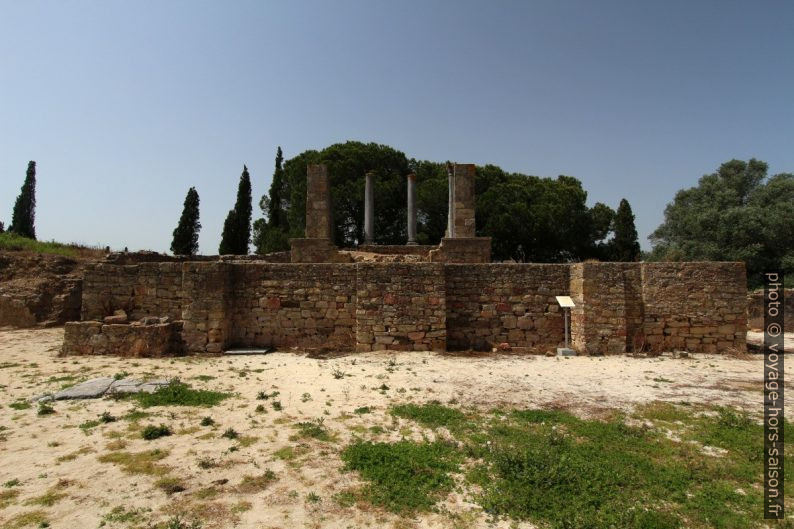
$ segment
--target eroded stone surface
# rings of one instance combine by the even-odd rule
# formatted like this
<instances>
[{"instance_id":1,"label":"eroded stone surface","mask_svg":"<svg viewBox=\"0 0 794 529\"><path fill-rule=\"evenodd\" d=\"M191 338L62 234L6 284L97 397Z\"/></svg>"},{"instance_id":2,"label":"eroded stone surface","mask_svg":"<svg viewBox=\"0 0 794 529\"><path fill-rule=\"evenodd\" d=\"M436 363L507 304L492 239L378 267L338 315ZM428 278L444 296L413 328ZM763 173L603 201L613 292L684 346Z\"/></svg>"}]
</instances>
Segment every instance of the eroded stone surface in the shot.
<instances>
[{"instance_id":1,"label":"eroded stone surface","mask_svg":"<svg viewBox=\"0 0 794 529\"><path fill-rule=\"evenodd\" d=\"M106 393L114 381L113 377L100 377L76 385L58 392L54 394L53 399L58 400L96 398L100 397Z\"/></svg>"}]
</instances>

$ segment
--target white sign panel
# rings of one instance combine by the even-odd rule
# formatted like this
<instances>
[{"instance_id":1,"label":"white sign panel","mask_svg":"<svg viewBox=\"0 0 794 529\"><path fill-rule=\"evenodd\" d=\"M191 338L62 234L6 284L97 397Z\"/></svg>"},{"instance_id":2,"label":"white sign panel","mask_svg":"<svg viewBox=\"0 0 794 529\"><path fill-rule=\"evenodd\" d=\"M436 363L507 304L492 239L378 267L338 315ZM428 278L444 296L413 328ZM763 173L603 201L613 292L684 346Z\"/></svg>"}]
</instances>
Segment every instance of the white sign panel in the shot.
<instances>
[{"instance_id":1,"label":"white sign panel","mask_svg":"<svg viewBox=\"0 0 794 529\"><path fill-rule=\"evenodd\" d=\"M575 305L570 296L556 296L556 299L561 308L571 308L575 306Z\"/></svg>"}]
</instances>

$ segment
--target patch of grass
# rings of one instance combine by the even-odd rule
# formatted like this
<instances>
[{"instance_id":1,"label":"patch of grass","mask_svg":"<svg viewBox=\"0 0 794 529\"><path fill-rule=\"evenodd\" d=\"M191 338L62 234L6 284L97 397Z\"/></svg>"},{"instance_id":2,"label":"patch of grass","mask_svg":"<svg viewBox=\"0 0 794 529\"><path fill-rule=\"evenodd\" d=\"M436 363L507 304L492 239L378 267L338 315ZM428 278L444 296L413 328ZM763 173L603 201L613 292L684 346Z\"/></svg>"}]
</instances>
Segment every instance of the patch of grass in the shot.
<instances>
[{"instance_id":1,"label":"patch of grass","mask_svg":"<svg viewBox=\"0 0 794 529\"><path fill-rule=\"evenodd\" d=\"M239 485L234 488L236 492L244 494L251 494L261 492L278 479L276 474L270 470L266 470L263 474L256 476L244 475Z\"/></svg>"},{"instance_id":2,"label":"patch of grass","mask_svg":"<svg viewBox=\"0 0 794 529\"><path fill-rule=\"evenodd\" d=\"M207 416L203 417L200 423L200 425L205 427L210 426L214 426L215 422L211 417Z\"/></svg>"},{"instance_id":3,"label":"patch of grass","mask_svg":"<svg viewBox=\"0 0 794 529\"><path fill-rule=\"evenodd\" d=\"M46 514L43 510L37 510L17 514L6 522L3 526L3 529L20 529L30 527L49 527L49 523Z\"/></svg>"},{"instance_id":4,"label":"patch of grass","mask_svg":"<svg viewBox=\"0 0 794 529\"><path fill-rule=\"evenodd\" d=\"M361 415L371 413L371 408L368 406L365 406L354 409L354 413Z\"/></svg>"},{"instance_id":5,"label":"patch of grass","mask_svg":"<svg viewBox=\"0 0 794 529\"><path fill-rule=\"evenodd\" d=\"M28 500L25 503L25 505L39 505L47 507L50 507L65 497L67 495L54 489L50 489L42 495Z\"/></svg>"},{"instance_id":6,"label":"patch of grass","mask_svg":"<svg viewBox=\"0 0 794 529\"><path fill-rule=\"evenodd\" d=\"M134 409L131 411L122 418L129 421L134 422L147 418L151 415L149 412L141 411L143 410Z\"/></svg>"},{"instance_id":7,"label":"patch of grass","mask_svg":"<svg viewBox=\"0 0 794 529\"><path fill-rule=\"evenodd\" d=\"M343 379L346 375L347 377L347 373L338 368L335 368L332 372L332 376L336 379Z\"/></svg>"},{"instance_id":8,"label":"patch of grass","mask_svg":"<svg viewBox=\"0 0 794 529\"><path fill-rule=\"evenodd\" d=\"M13 489L12 490L8 490L0 492L0 509L3 509L12 504L16 498L19 494L19 490Z\"/></svg>"},{"instance_id":9,"label":"patch of grass","mask_svg":"<svg viewBox=\"0 0 794 529\"><path fill-rule=\"evenodd\" d=\"M324 425L324 418L320 418L312 421L301 422L296 424L298 431L298 435L305 438L307 437L316 439L325 442L329 442L333 440L333 437Z\"/></svg>"},{"instance_id":10,"label":"patch of grass","mask_svg":"<svg viewBox=\"0 0 794 529\"><path fill-rule=\"evenodd\" d=\"M393 444L384 443L356 442L345 448L341 456L347 470L356 470L368 483L362 492L364 498L373 504L398 513L407 513L430 510L436 501L452 490L454 484L450 474L458 471L459 462L461 458L452 445L445 443L419 443L408 441L401 441Z\"/></svg>"},{"instance_id":11,"label":"patch of grass","mask_svg":"<svg viewBox=\"0 0 794 529\"><path fill-rule=\"evenodd\" d=\"M108 523L127 524L141 524L144 520L144 514L148 511L145 509L133 509L127 510L122 506L118 506L113 508L110 512L104 515L100 524L100 527Z\"/></svg>"},{"instance_id":12,"label":"patch of grass","mask_svg":"<svg viewBox=\"0 0 794 529\"><path fill-rule=\"evenodd\" d=\"M245 448L250 446L257 442L259 438L255 436L243 436L238 439L238 443L240 447Z\"/></svg>"},{"instance_id":13,"label":"patch of grass","mask_svg":"<svg viewBox=\"0 0 794 529\"><path fill-rule=\"evenodd\" d=\"M56 413L54 408L50 404L46 403L40 403L37 412L37 416L46 416L51 415Z\"/></svg>"},{"instance_id":14,"label":"patch of grass","mask_svg":"<svg viewBox=\"0 0 794 529\"><path fill-rule=\"evenodd\" d=\"M396 405L392 407L390 411L391 415L413 420L426 427L435 428L443 426L452 429L460 426L465 422L466 417L463 413L456 409L446 407L436 402L432 402L421 405L411 404Z\"/></svg>"},{"instance_id":15,"label":"patch of grass","mask_svg":"<svg viewBox=\"0 0 794 529\"><path fill-rule=\"evenodd\" d=\"M183 482L183 481L178 478L167 476L160 479L155 482L155 486L169 495L185 491L186 487Z\"/></svg>"},{"instance_id":16,"label":"patch of grass","mask_svg":"<svg viewBox=\"0 0 794 529\"><path fill-rule=\"evenodd\" d=\"M81 252L88 249L80 246L63 244L53 241L48 242L31 239L9 232L0 233L0 250L7 251L24 251L45 254L59 255L63 256L72 257L78 256Z\"/></svg>"},{"instance_id":17,"label":"patch of grass","mask_svg":"<svg viewBox=\"0 0 794 529\"><path fill-rule=\"evenodd\" d=\"M271 398L274 398L280 394L278 391L274 391L271 393L269 393L265 391L260 391L257 395L257 400L267 400Z\"/></svg>"},{"instance_id":18,"label":"patch of grass","mask_svg":"<svg viewBox=\"0 0 794 529\"><path fill-rule=\"evenodd\" d=\"M114 374L113 378L115 379L113 380L121 380L126 378L130 376L130 375L131 374L126 371L122 371Z\"/></svg>"},{"instance_id":19,"label":"patch of grass","mask_svg":"<svg viewBox=\"0 0 794 529\"><path fill-rule=\"evenodd\" d=\"M31 408L31 404L29 401L20 399L16 401L9 404L8 405L9 408L16 410L23 410Z\"/></svg>"},{"instance_id":20,"label":"patch of grass","mask_svg":"<svg viewBox=\"0 0 794 529\"><path fill-rule=\"evenodd\" d=\"M223 392L192 389L186 384L176 380L152 393L142 393L134 394L132 398L136 399L142 407L146 408L156 406L194 406L209 407L214 406L226 399L232 396L232 394Z\"/></svg>"},{"instance_id":21,"label":"patch of grass","mask_svg":"<svg viewBox=\"0 0 794 529\"><path fill-rule=\"evenodd\" d=\"M229 429L225 430L221 437L232 440L236 439L239 437L239 433L235 430L232 428L227 428Z\"/></svg>"},{"instance_id":22,"label":"patch of grass","mask_svg":"<svg viewBox=\"0 0 794 529\"><path fill-rule=\"evenodd\" d=\"M83 430L84 432L88 433L89 430L99 425L101 423L97 420L89 420L79 425L79 428Z\"/></svg>"},{"instance_id":23,"label":"patch of grass","mask_svg":"<svg viewBox=\"0 0 794 529\"><path fill-rule=\"evenodd\" d=\"M102 455L98 458L101 463L112 463L121 466L122 470L130 474L141 474L153 476L164 476L169 470L167 466L156 463L168 456L168 452L163 450L156 449L150 451L134 453L126 452L114 452Z\"/></svg>"},{"instance_id":24,"label":"patch of grass","mask_svg":"<svg viewBox=\"0 0 794 529\"><path fill-rule=\"evenodd\" d=\"M106 411L99 416L99 422L105 424L114 422L118 421L116 417L110 414L110 412Z\"/></svg>"},{"instance_id":25,"label":"patch of grass","mask_svg":"<svg viewBox=\"0 0 794 529\"><path fill-rule=\"evenodd\" d=\"M1 362L0 365L0 369L11 368L18 367L22 364L10 362Z\"/></svg>"},{"instance_id":26,"label":"patch of grass","mask_svg":"<svg viewBox=\"0 0 794 529\"><path fill-rule=\"evenodd\" d=\"M273 401L272 404L273 409L276 411L282 411L283 409L282 403L279 401Z\"/></svg>"},{"instance_id":27,"label":"patch of grass","mask_svg":"<svg viewBox=\"0 0 794 529\"><path fill-rule=\"evenodd\" d=\"M85 446L77 450L68 454L61 456L56 459L56 462L60 463L74 460L81 455L90 453L94 451L91 447Z\"/></svg>"},{"instance_id":28,"label":"patch of grass","mask_svg":"<svg viewBox=\"0 0 794 529\"><path fill-rule=\"evenodd\" d=\"M173 432L171 430L167 425L161 424L157 426L153 425L149 425L144 428L141 433L141 437L145 440L154 440L163 437L172 435Z\"/></svg>"},{"instance_id":29,"label":"patch of grass","mask_svg":"<svg viewBox=\"0 0 794 529\"><path fill-rule=\"evenodd\" d=\"M3 487L8 488L14 487L20 485L20 480L16 478L14 478L3 483Z\"/></svg>"},{"instance_id":30,"label":"patch of grass","mask_svg":"<svg viewBox=\"0 0 794 529\"><path fill-rule=\"evenodd\" d=\"M199 375L192 378L203 382L207 382L216 378L215 376L205 375Z\"/></svg>"}]
</instances>

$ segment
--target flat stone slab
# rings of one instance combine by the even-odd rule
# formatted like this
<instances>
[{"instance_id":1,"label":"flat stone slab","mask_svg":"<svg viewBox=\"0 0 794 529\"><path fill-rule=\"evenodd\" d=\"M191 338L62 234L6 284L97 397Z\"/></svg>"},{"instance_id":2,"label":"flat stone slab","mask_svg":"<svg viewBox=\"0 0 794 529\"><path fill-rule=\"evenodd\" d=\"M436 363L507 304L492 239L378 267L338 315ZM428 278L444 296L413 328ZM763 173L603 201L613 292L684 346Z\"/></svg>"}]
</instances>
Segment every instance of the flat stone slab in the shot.
<instances>
[{"instance_id":1,"label":"flat stone slab","mask_svg":"<svg viewBox=\"0 0 794 529\"><path fill-rule=\"evenodd\" d=\"M50 397L54 400L63 400L78 399L99 398L108 393L115 393L128 394L144 392L148 393L152 393L165 386L171 383L169 379L158 379L143 381L130 378L126 378L118 380L110 377L100 377L76 385L56 393ZM35 397L37 401L50 396L47 395Z\"/></svg>"},{"instance_id":2,"label":"flat stone slab","mask_svg":"<svg viewBox=\"0 0 794 529\"><path fill-rule=\"evenodd\" d=\"M227 350L222 353L225 355L246 355L267 354L273 350L270 348L238 348L234 349Z\"/></svg>"},{"instance_id":3,"label":"flat stone slab","mask_svg":"<svg viewBox=\"0 0 794 529\"><path fill-rule=\"evenodd\" d=\"M57 400L98 398L105 394L115 380L111 377L102 377L90 380L58 392L54 394L53 398Z\"/></svg>"}]
</instances>

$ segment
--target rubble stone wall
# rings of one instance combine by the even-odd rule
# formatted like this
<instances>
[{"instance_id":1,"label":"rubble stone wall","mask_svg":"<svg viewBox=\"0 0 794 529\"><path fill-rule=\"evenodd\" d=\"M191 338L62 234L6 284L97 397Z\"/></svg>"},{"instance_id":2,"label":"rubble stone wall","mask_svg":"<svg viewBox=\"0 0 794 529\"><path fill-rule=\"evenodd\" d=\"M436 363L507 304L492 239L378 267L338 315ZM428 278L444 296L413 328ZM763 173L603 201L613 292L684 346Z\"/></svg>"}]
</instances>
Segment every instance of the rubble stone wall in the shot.
<instances>
[{"instance_id":1,"label":"rubble stone wall","mask_svg":"<svg viewBox=\"0 0 794 529\"><path fill-rule=\"evenodd\" d=\"M133 320L148 316L168 316L174 320L181 319L183 293L182 278L182 262L143 262L135 265L118 265L107 263L98 263L86 269L83 284L81 320L98 320L113 313L116 309L124 309Z\"/></svg>"},{"instance_id":2,"label":"rubble stone wall","mask_svg":"<svg viewBox=\"0 0 794 529\"><path fill-rule=\"evenodd\" d=\"M284 265L238 265L233 267L230 296L233 301L230 312L231 324L230 344L234 346L276 347L283 348L296 346L318 348L353 349L355 345L355 300L356 270L354 266L343 266L331 264L288 264Z\"/></svg>"},{"instance_id":3,"label":"rubble stone wall","mask_svg":"<svg viewBox=\"0 0 794 529\"><path fill-rule=\"evenodd\" d=\"M506 343L515 351L544 353L562 344L564 334L563 317L555 298L556 295L566 295L568 290L570 265L561 264L497 264L479 265L451 264L445 266L446 315L447 345L450 350L461 350L470 349L488 351L495 345Z\"/></svg>"},{"instance_id":4,"label":"rubble stone wall","mask_svg":"<svg viewBox=\"0 0 794 529\"><path fill-rule=\"evenodd\" d=\"M188 351L216 353L233 346L313 347L368 351L381 349L486 350L506 343L512 350L543 353L563 344L564 337L563 314L556 304L556 295L571 295L576 305L571 314L571 343L576 350L591 354L617 354L634 350L682 349L697 352L720 352L730 349L743 350L747 323L745 270L742 263L599 263L557 264L341 263L310 264L218 261L124 265L99 264L87 271L83 287L83 320L99 319L123 308L133 320L146 316L166 316L183 322L182 338Z\"/></svg>"},{"instance_id":5,"label":"rubble stone wall","mask_svg":"<svg viewBox=\"0 0 794 529\"><path fill-rule=\"evenodd\" d=\"M446 351L446 321L444 267L439 264L422 263L410 264L399 263L387 264L364 263L356 265L356 349L360 351L383 350L427 350Z\"/></svg>"}]
</instances>

